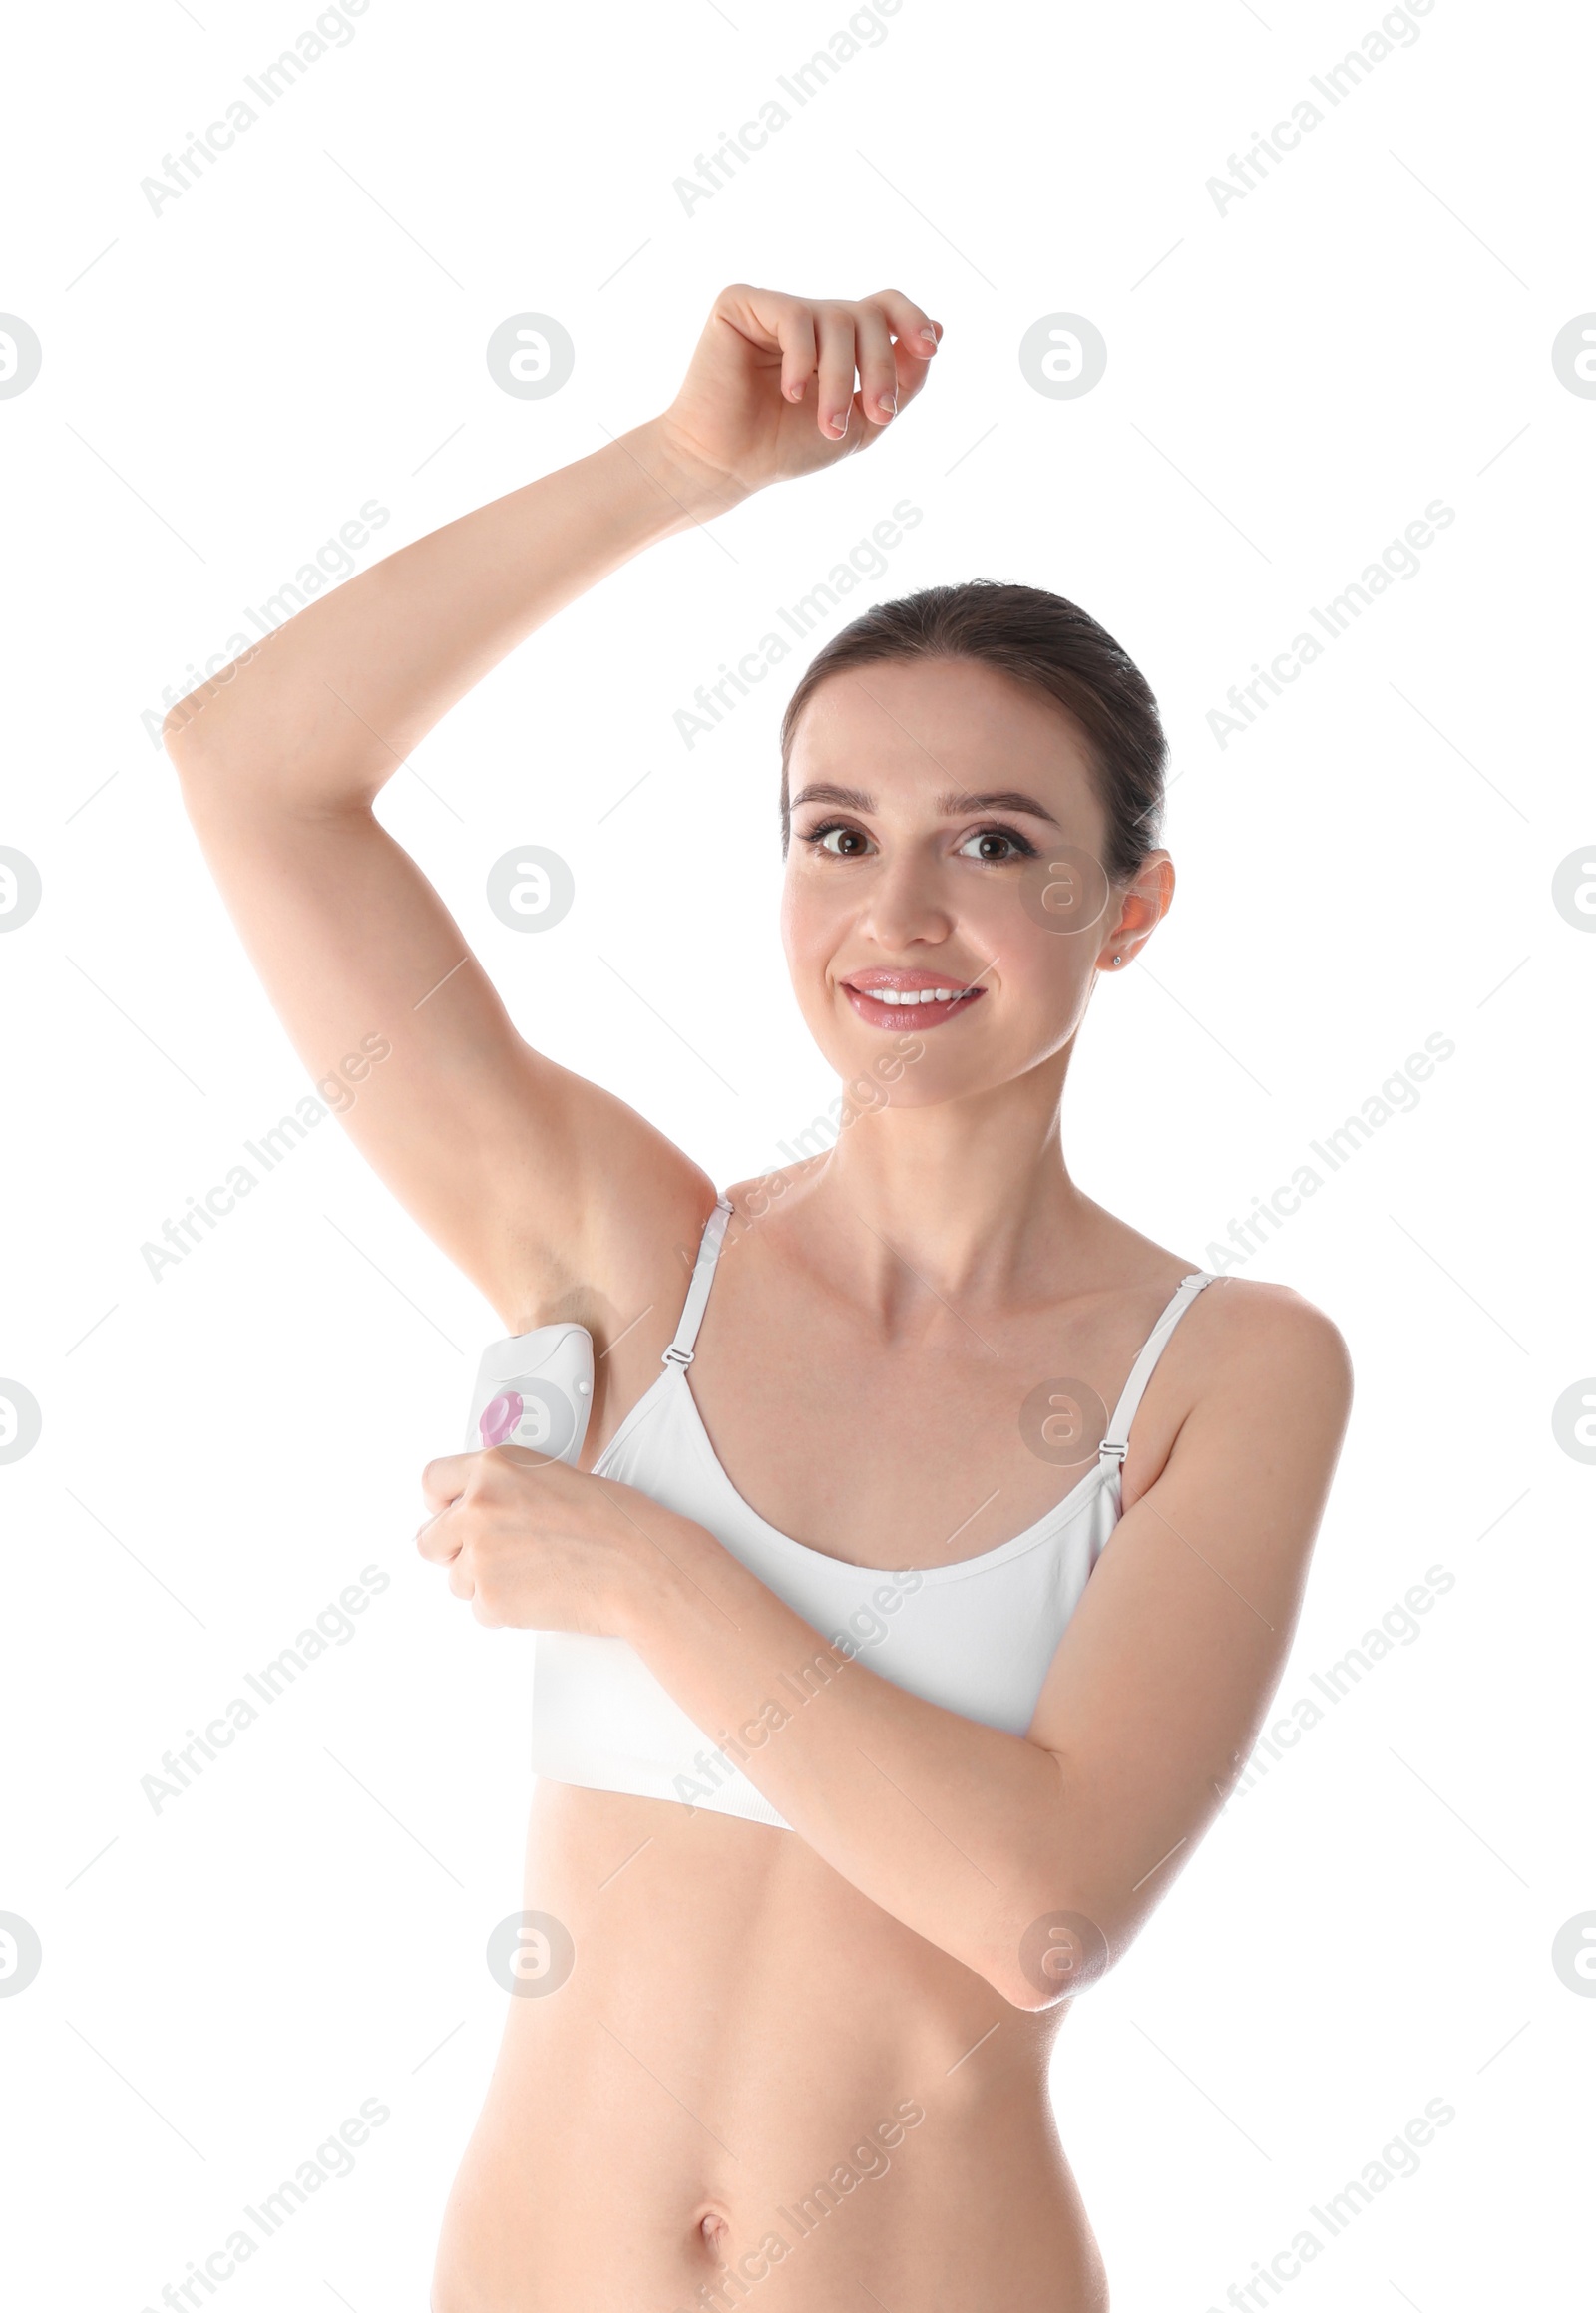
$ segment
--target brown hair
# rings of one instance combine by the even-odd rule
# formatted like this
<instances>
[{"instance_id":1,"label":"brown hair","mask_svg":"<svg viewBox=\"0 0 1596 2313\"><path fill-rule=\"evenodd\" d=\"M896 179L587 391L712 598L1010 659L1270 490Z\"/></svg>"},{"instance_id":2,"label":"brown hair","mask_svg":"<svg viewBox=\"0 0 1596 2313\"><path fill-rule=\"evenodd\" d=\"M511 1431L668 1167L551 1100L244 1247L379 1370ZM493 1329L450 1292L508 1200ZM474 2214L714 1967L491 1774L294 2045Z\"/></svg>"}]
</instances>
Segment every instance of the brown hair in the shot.
<instances>
[{"instance_id":1,"label":"brown hair","mask_svg":"<svg viewBox=\"0 0 1596 2313\"><path fill-rule=\"evenodd\" d=\"M820 685L833 676L876 661L931 658L986 664L1046 693L1076 724L1086 740L1097 793L1109 824L1103 867L1115 884L1130 881L1159 841L1168 750L1154 694L1129 655L1087 612L1058 595L1026 585L980 578L930 587L871 608L832 637L809 663L787 703L781 729L781 820L784 857L790 840L789 754L801 716Z\"/></svg>"}]
</instances>

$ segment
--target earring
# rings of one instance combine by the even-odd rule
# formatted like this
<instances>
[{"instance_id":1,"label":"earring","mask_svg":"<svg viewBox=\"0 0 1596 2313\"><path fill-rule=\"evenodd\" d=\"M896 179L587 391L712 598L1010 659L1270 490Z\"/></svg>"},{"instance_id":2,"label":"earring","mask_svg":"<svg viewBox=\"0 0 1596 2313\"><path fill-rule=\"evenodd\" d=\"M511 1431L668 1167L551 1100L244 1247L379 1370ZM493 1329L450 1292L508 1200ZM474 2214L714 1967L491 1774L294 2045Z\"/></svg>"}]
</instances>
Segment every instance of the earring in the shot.
<instances>
[{"instance_id":1,"label":"earring","mask_svg":"<svg viewBox=\"0 0 1596 2313\"><path fill-rule=\"evenodd\" d=\"M1113 958L1112 962L1114 967L1120 966L1123 963L1124 959L1122 955L1118 955Z\"/></svg>"}]
</instances>

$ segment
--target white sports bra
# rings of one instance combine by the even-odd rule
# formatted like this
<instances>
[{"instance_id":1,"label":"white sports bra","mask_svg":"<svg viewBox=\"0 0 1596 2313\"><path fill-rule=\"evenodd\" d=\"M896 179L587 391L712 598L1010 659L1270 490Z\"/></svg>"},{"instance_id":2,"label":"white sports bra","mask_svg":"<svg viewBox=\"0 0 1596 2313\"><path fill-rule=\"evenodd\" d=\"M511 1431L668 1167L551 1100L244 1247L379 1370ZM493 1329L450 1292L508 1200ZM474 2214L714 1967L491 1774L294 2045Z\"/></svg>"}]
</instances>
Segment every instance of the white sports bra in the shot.
<instances>
[{"instance_id":1,"label":"white sports bra","mask_svg":"<svg viewBox=\"0 0 1596 2313\"><path fill-rule=\"evenodd\" d=\"M632 1408L595 1466L595 1474L618 1479L701 1525L833 1647L922 1699L1017 1736L1026 1734L1058 1643L1121 1511L1121 1474L1131 1420L1165 1342L1212 1274L1199 1271L1182 1280L1133 1365L1093 1465L1055 1506L1018 1536L972 1559L894 1572L859 1566L798 1543L765 1522L738 1493L713 1450L686 1377L731 1205L722 1198L707 1220L677 1333L662 1358L664 1370ZM535 1638L532 1764L538 1774L575 1785L672 1800L782 1828L791 1827L742 1770L744 1762L815 1690L794 1677L791 1695L772 1699L759 1720L709 1735L674 1702L627 1643L611 1637L541 1631ZM577 1465L593 1398L593 1349L586 1328L568 1323L509 1338L484 1352L467 1433L467 1449L514 1441Z\"/></svg>"}]
</instances>

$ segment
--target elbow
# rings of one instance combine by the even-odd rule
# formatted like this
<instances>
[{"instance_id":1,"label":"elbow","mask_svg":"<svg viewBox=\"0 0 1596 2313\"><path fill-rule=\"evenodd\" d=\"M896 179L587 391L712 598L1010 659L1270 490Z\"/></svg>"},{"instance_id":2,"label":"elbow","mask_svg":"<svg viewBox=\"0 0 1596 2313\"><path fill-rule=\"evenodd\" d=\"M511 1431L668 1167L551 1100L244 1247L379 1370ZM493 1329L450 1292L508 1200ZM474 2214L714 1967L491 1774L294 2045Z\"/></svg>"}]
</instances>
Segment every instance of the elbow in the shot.
<instances>
[{"instance_id":1,"label":"elbow","mask_svg":"<svg viewBox=\"0 0 1596 2313\"><path fill-rule=\"evenodd\" d=\"M989 1965L981 1971L983 1978L1007 2006L1027 2013L1041 2013L1058 2004L1064 1995L1045 1995L1010 1964L998 1963Z\"/></svg>"},{"instance_id":2,"label":"elbow","mask_svg":"<svg viewBox=\"0 0 1596 2313\"><path fill-rule=\"evenodd\" d=\"M1048 1908L1024 1919L1007 1912L979 1972L1010 2007L1039 2014L1063 2004L1098 1982L1107 1971L1114 1955L1102 1927L1076 1909Z\"/></svg>"},{"instance_id":3,"label":"elbow","mask_svg":"<svg viewBox=\"0 0 1596 2313\"><path fill-rule=\"evenodd\" d=\"M180 702L179 706L172 709L165 718L162 730L162 744L169 761L182 779L195 769L196 751L189 738L189 720L184 713L185 702Z\"/></svg>"},{"instance_id":4,"label":"elbow","mask_svg":"<svg viewBox=\"0 0 1596 2313\"><path fill-rule=\"evenodd\" d=\"M229 748L227 725L238 721L237 707L225 704L231 684L258 658L265 643L257 642L245 648L239 656L206 677L173 706L164 718L162 734L164 749L182 778L188 777L217 760Z\"/></svg>"},{"instance_id":5,"label":"elbow","mask_svg":"<svg viewBox=\"0 0 1596 2313\"><path fill-rule=\"evenodd\" d=\"M213 729L207 732L203 715L216 694L217 684L212 680L203 684L181 700L168 712L163 722L162 739L165 752L182 780L193 778L206 758L207 740L214 737Z\"/></svg>"},{"instance_id":6,"label":"elbow","mask_svg":"<svg viewBox=\"0 0 1596 2313\"><path fill-rule=\"evenodd\" d=\"M1072 1990L1040 1986L1013 1963L1011 1958L989 1966L981 1972L991 1987L1006 2005L1021 2012L1042 2014L1060 2005L1073 1996Z\"/></svg>"}]
</instances>

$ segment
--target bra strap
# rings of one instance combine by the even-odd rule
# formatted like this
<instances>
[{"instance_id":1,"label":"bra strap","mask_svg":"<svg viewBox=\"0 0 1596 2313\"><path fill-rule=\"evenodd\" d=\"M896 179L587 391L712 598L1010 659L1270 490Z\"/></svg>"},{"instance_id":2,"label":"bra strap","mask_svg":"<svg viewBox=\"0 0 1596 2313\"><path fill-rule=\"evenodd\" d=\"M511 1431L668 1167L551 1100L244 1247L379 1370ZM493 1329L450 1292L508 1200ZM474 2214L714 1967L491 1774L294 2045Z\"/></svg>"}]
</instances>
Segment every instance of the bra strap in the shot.
<instances>
[{"instance_id":1,"label":"bra strap","mask_svg":"<svg viewBox=\"0 0 1596 2313\"><path fill-rule=\"evenodd\" d=\"M1098 1450L1099 1463L1111 1460L1122 1466L1127 1453L1130 1426L1150 1376L1176 1325L1200 1292L1214 1280L1215 1273L1197 1272L1184 1278L1163 1312L1135 1361Z\"/></svg>"},{"instance_id":2,"label":"bra strap","mask_svg":"<svg viewBox=\"0 0 1596 2313\"><path fill-rule=\"evenodd\" d=\"M680 1320L673 1340L662 1354L662 1364L684 1367L693 1360L695 1340L706 1304L720 1247L732 1210L730 1202L722 1196L706 1220Z\"/></svg>"}]
</instances>

